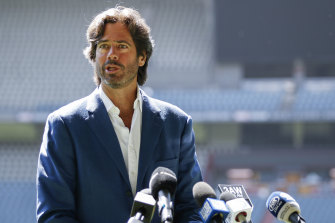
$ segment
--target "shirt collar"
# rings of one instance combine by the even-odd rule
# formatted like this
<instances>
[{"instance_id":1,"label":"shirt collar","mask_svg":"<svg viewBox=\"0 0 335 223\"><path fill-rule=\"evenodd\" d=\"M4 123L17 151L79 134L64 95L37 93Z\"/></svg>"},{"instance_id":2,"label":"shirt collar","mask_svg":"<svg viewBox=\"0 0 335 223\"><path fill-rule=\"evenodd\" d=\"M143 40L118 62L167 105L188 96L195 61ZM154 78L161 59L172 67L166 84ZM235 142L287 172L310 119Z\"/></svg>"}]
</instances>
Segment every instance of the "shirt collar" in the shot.
<instances>
[{"instance_id":1,"label":"shirt collar","mask_svg":"<svg viewBox=\"0 0 335 223\"><path fill-rule=\"evenodd\" d=\"M120 112L119 108L115 106L102 89L101 85L99 85L99 94L106 108L107 112L113 115L117 115L117 117L120 113ZM134 110L139 109L141 113L142 111L142 103L143 101L139 86L137 86L137 96L134 102L133 106Z\"/></svg>"},{"instance_id":2,"label":"shirt collar","mask_svg":"<svg viewBox=\"0 0 335 223\"><path fill-rule=\"evenodd\" d=\"M134 107L133 105L134 110L137 108L141 109L140 110L141 113L142 111L142 104L143 102L142 95L141 95L139 86L137 86L137 96L134 102Z\"/></svg>"}]
</instances>

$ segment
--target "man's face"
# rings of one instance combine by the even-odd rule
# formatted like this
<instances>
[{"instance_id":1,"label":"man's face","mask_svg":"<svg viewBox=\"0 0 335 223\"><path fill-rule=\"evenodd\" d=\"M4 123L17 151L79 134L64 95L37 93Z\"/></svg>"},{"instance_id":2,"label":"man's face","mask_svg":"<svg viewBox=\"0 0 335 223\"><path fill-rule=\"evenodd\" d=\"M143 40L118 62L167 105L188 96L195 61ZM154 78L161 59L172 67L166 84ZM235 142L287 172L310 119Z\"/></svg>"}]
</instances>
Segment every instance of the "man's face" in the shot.
<instances>
[{"instance_id":1,"label":"man's face","mask_svg":"<svg viewBox=\"0 0 335 223\"><path fill-rule=\"evenodd\" d=\"M96 55L95 67L95 71L101 79L103 85L107 85L112 88L122 88L127 86L131 84L137 84L137 75L139 66L143 66L145 62L145 56L141 56L137 57L136 47L130 34L127 28L124 24L118 22L116 23L107 23L105 27L104 34L97 44Z\"/></svg>"}]
</instances>

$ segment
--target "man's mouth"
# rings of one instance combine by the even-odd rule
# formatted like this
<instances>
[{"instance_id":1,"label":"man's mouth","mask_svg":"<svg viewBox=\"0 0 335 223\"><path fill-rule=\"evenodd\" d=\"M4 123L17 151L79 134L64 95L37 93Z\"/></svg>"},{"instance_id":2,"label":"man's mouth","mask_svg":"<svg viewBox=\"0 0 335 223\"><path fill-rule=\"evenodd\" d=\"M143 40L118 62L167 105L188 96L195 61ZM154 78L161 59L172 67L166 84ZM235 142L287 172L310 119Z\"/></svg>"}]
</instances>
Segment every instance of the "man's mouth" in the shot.
<instances>
[{"instance_id":1,"label":"man's mouth","mask_svg":"<svg viewBox=\"0 0 335 223\"><path fill-rule=\"evenodd\" d=\"M105 67L105 71L109 73L113 73L118 71L119 69L120 71L120 67L115 65L108 65Z\"/></svg>"}]
</instances>

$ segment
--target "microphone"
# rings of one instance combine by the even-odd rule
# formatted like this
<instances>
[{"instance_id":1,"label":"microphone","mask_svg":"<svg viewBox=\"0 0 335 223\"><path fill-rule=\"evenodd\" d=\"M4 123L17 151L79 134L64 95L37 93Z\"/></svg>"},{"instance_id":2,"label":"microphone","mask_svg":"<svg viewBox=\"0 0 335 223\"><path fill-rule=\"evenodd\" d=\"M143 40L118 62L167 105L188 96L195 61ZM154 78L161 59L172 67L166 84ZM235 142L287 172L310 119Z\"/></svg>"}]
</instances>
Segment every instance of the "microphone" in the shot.
<instances>
[{"instance_id":1,"label":"microphone","mask_svg":"<svg viewBox=\"0 0 335 223\"><path fill-rule=\"evenodd\" d=\"M229 211L226 206L224 202L216 199L216 194L212 187L208 184L205 182L200 182L196 183L193 187L193 196L195 200L199 207L201 207L200 211L199 212L201 218L204 223L214 222L217 223L222 223L226 216L228 215Z\"/></svg>"},{"instance_id":2,"label":"microphone","mask_svg":"<svg viewBox=\"0 0 335 223\"><path fill-rule=\"evenodd\" d=\"M266 206L269 211L273 216L281 221L288 223L305 223L305 219L304 219L300 216L300 212L301 212L299 204L288 194L280 191L274 191L268 198L266 202Z\"/></svg>"},{"instance_id":3,"label":"microphone","mask_svg":"<svg viewBox=\"0 0 335 223\"><path fill-rule=\"evenodd\" d=\"M222 184L218 184L218 189L220 193L227 192L229 192L233 194L237 198L244 198L249 204L253 209L253 205L250 198L249 197L243 185L236 185L238 184L232 185Z\"/></svg>"},{"instance_id":4,"label":"microphone","mask_svg":"<svg viewBox=\"0 0 335 223\"><path fill-rule=\"evenodd\" d=\"M250 205L244 198L236 198L236 196L230 192L224 191L220 196L220 200L224 200L227 207L230 212L227 217L226 219L226 223L249 223L251 219L251 213L253 208Z\"/></svg>"},{"instance_id":5,"label":"microphone","mask_svg":"<svg viewBox=\"0 0 335 223\"><path fill-rule=\"evenodd\" d=\"M130 216L130 218L127 223L150 223L153 217L155 209L156 202L151 193L150 189L147 188L142 190L136 194L133 204Z\"/></svg>"},{"instance_id":6,"label":"microphone","mask_svg":"<svg viewBox=\"0 0 335 223\"><path fill-rule=\"evenodd\" d=\"M166 223L172 223L173 219L173 205L171 199L174 195L176 190L177 184L177 179L175 173L171 170L167 168L163 167L157 167L152 174L149 184L151 191L153 196L157 202L159 216L161 217L161 222Z\"/></svg>"}]
</instances>

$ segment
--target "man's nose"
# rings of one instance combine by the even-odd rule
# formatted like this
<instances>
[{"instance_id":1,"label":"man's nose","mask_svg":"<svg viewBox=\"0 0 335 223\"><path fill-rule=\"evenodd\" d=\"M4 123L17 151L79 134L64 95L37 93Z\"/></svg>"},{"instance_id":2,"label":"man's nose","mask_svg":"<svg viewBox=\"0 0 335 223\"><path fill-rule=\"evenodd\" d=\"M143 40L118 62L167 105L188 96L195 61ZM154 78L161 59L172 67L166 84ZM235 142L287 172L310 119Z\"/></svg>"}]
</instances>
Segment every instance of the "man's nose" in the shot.
<instances>
[{"instance_id":1,"label":"man's nose","mask_svg":"<svg viewBox=\"0 0 335 223\"><path fill-rule=\"evenodd\" d=\"M108 59L111 60L118 60L119 58L117 51L114 47L111 47L108 54Z\"/></svg>"}]
</instances>

